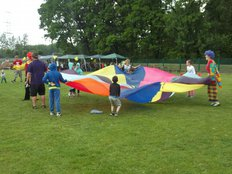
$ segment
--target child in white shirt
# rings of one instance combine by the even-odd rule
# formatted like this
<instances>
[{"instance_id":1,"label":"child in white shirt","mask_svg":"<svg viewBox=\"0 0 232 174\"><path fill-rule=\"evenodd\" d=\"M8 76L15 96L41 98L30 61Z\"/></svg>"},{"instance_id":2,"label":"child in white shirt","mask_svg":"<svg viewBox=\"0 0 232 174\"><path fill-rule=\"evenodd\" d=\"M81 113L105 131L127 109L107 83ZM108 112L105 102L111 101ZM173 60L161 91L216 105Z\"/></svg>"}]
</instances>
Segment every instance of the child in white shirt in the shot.
<instances>
[{"instance_id":1,"label":"child in white shirt","mask_svg":"<svg viewBox=\"0 0 232 174\"><path fill-rule=\"evenodd\" d=\"M5 82L6 83L7 83L6 79L6 75L3 69L1 72L1 84L4 80Z\"/></svg>"},{"instance_id":2,"label":"child in white shirt","mask_svg":"<svg viewBox=\"0 0 232 174\"><path fill-rule=\"evenodd\" d=\"M187 72L192 74L196 74L196 72L194 66L192 65L192 61L191 60L187 60L186 63ZM195 96L195 92L193 89L192 91L188 91L187 93L187 97L191 97L190 98Z\"/></svg>"}]
</instances>

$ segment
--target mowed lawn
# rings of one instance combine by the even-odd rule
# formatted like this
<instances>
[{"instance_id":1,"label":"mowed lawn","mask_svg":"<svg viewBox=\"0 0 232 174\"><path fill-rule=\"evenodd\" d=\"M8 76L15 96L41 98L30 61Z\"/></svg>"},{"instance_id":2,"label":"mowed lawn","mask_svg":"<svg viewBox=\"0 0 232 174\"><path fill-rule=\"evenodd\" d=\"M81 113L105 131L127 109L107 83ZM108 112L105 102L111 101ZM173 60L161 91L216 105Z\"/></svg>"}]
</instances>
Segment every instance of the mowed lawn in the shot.
<instances>
[{"instance_id":1,"label":"mowed lawn","mask_svg":"<svg viewBox=\"0 0 232 174\"><path fill-rule=\"evenodd\" d=\"M16 84L9 81L13 79L13 71L6 70L8 83L0 84L0 174L7 174L119 174L208 174L232 174L232 166L232 74L222 74L223 82L223 89L219 89L219 98L222 105L216 108L209 106L207 99L206 87L200 89L196 91L196 96L191 99L185 97L186 93L176 94L168 100L161 103L139 104L131 102L126 100L122 100L122 110L117 118L109 116L110 108L108 98L85 93L81 93L81 97L70 98L67 96L69 88L62 84L61 96L62 118L49 117L49 109L41 109L33 110L30 101L22 101L24 94L24 87L18 78ZM98 109L103 111L103 114L95 115L90 114L90 109ZM38 106L40 106L41 100L38 100Z\"/></svg>"}]
</instances>

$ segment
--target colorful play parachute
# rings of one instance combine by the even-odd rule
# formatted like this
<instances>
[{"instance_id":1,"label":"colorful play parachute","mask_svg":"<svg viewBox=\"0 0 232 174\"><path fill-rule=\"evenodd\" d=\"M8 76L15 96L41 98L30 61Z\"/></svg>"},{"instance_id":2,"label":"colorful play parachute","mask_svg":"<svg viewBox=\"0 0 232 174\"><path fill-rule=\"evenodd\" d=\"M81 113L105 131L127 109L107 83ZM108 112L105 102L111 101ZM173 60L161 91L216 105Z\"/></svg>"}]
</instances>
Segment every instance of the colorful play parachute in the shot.
<instances>
[{"instance_id":1,"label":"colorful play parachute","mask_svg":"<svg viewBox=\"0 0 232 174\"><path fill-rule=\"evenodd\" d=\"M130 74L124 72L117 66L112 65L86 75L77 75L74 71L70 70L66 70L62 71L62 76L70 82L65 83L67 85L85 92L105 96L109 96L109 87L112 81L111 80L113 76L117 75L119 80L118 82L121 87L121 93L120 98L125 98L132 101L140 103L157 102L162 101L167 99L174 93L191 91L200 88L209 83L209 78L202 78L196 75L195 76L186 73L182 76L177 76L173 74L166 72L156 68L152 68L140 66L134 72Z\"/></svg>"}]
</instances>

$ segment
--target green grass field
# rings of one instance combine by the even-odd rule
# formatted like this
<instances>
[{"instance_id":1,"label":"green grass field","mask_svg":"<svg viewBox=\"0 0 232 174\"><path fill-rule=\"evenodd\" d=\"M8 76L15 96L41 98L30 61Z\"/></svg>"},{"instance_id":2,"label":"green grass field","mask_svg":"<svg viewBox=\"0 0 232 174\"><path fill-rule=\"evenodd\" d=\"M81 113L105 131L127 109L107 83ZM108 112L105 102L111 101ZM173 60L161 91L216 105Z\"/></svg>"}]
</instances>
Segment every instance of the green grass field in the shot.
<instances>
[{"instance_id":1,"label":"green grass field","mask_svg":"<svg viewBox=\"0 0 232 174\"><path fill-rule=\"evenodd\" d=\"M126 100L122 100L123 106L118 118L108 116L110 109L110 105L107 97L96 96L82 92L80 97L68 98L68 87L62 85L61 98L62 114L61 118L51 118L49 115L49 109L41 109L33 110L30 101L22 101L24 94L24 85L18 81L14 84L9 81L13 78L13 74L10 70L6 71L8 83L0 84L0 172L2 174L83 174L161 174L232 174L232 98L231 92L232 80L232 74L222 74L223 82L223 89L219 91L219 98L222 105L216 108L209 106L207 99L206 87L196 91L196 97L191 99L185 98L186 93L176 94L168 100L162 103L140 104L133 103ZM97 109L102 110L105 114L93 115L89 113L91 109Z\"/></svg>"}]
</instances>

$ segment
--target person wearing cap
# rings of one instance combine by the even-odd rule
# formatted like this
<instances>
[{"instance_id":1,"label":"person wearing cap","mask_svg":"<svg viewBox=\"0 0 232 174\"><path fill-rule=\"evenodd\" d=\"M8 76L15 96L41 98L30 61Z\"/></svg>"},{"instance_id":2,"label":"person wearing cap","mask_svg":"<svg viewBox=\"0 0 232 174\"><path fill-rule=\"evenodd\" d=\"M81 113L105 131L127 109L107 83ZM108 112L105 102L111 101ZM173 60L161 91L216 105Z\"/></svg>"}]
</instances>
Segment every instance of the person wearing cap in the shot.
<instances>
[{"instance_id":1,"label":"person wearing cap","mask_svg":"<svg viewBox=\"0 0 232 174\"><path fill-rule=\"evenodd\" d=\"M215 53L211 50L206 50L204 54L207 61L206 70L208 73L208 75L211 80L210 84L208 84L208 96L209 100L211 103L210 105L215 107L220 105L220 103L218 99L217 83L217 77L219 74L218 69L217 71L217 66L214 60L213 60L215 57ZM219 82L218 84L221 85Z\"/></svg>"},{"instance_id":2,"label":"person wearing cap","mask_svg":"<svg viewBox=\"0 0 232 174\"><path fill-rule=\"evenodd\" d=\"M33 109L37 109L36 102L37 98L37 94L39 94L41 97L42 104L42 108L46 108L45 101L45 87L43 82L42 79L44 75L47 70L45 63L44 63L38 59L38 54L36 53L32 53L32 62L28 65L27 74L27 79L26 83L29 83L30 85L30 94L32 98L32 107Z\"/></svg>"},{"instance_id":3,"label":"person wearing cap","mask_svg":"<svg viewBox=\"0 0 232 174\"><path fill-rule=\"evenodd\" d=\"M29 64L32 62L32 52L28 52L27 55L27 61L25 65L25 96L23 100L24 101L30 100L30 85L27 80L27 72Z\"/></svg>"}]
</instances>

